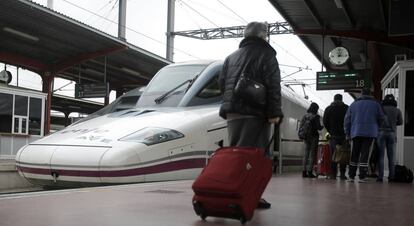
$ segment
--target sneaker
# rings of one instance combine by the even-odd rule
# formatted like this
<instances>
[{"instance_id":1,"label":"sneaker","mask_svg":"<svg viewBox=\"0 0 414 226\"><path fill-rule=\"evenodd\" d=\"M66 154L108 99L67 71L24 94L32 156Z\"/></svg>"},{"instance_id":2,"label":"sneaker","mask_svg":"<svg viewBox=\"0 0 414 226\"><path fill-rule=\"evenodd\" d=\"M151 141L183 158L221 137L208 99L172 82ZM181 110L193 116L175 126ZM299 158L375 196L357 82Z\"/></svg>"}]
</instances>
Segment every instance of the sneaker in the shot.
<instances>
[{"instance_id":1,"label":"sneaker","mask_svg":"<svg viewBox=\"0 0 414 226\"><path fill-rule=\"evenodd\" d=\"M361 180L361 178L357 181L360 183L366 183L367 181L367 179L366 178L362 178Z\"/></svg>"},{"instance_id":2,"label":"sneaker","mask_svg":"<svg viewBox=\"0 0 414 226\"><path fill-rule=\"evenodd\" d=\"M316 175L313 174L312 171L308 171L307 176L309 178L316 178Z\"/></svg>"},{"instance_id":3,"label":"sneaker","mask_svg":"<svg viewBox=\"0 0 414 226\"><path fill-rule=\"evenodd\" d=\"M345 176L340 176L340 180L347 180L347 177Z\"/></svg>"},{"instance_id":4,"label":"sneaker","mask_svg":"<svg viewBox=\"0 0 414 226\"><path fill-rule=\"evenodd\" d=\"M345 181L347 182L354 182L354 178L350 178Z\"/></svg>"},{"instance_id":5,"label":"sneaker","mask_svg":"<svg viewBox=\"0 0 414 226\"><path fill-rule=\"evenodd\" d=\"M382 183L383 181L383 179L379 178L378 179L377 177L376 182Z\"/></svg>"},{"instance_id":6,"label":"sneaker","mask_svg":"<svg viewBox=\"0 0 414 226\"><path fill-rule=\"evenodd\" d=\"M261 200L260 198L258 205L257 204L257 209L269 209L271 207L271 203L267 202L266 200L262 198Z\"/></svg>"}]
</instances>

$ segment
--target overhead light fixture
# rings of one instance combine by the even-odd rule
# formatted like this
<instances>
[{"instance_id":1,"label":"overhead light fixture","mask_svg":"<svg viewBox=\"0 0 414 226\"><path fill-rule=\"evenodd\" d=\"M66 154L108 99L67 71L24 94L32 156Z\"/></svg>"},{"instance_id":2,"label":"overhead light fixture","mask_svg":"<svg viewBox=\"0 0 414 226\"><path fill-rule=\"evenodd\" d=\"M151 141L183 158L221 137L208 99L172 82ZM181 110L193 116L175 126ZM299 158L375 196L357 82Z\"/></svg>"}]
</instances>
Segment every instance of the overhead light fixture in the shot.
<instances>
[{"instance_id":1,"label":"overhead light fixture","mask_svg":"<svg viewBox=\"0 0 414 226\"><path fill-rule=\"evenodd\" d=\"M342 0L334 0L335 4L337 8L342 9L343 7L343 5Z\"/></svg>"},{"instance_id":2,"label":"overhead light fixture","mask_svg":"<svg viewBox=\"0 0 414 226\"><path fill-rule=\"evenodd\" d=\"M34 41L39 41L39 38L35 36L28 34L24 32L13 29L9 27L3 27L3 31L8 32L10 33L18 36L21 37Z\"/></svg>"},{"instance_id":3,"label":"overhead light fixture","mask_svg":"<svg viewBox=\"0 0 414 226\"><path fill-rule=\"evenodd\" d=\"M140 75L142 74L134 70L128 68L122 67L121 70L130 74L141 78L147 80L148 80L150 79L146 77L142 75Z\"/></svg>"}]
</instances>

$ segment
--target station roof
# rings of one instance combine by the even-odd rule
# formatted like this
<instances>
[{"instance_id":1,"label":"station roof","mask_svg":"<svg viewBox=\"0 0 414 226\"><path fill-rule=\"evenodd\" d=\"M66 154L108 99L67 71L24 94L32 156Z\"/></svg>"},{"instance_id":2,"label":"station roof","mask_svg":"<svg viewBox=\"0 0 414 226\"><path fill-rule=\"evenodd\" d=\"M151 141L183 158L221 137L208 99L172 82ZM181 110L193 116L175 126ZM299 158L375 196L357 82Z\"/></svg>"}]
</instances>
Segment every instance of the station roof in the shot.
<instances>
[{"instance_id":1,"label":"station roof","mask_svg":"<svg viewBox=\"0 0 414 226\"><path fill-rule=\"evenodd\" d=\"M294 31L311 51L324 65L327 70L363 70L376 68L373 74L373 79L377 84L395 62L395 55L404 54L411 59L414 55L414 16L411 11L414 7L414 3L409 0L392 1L384 0L334 0L330 1L310 0L268 0L292 27ZM338 46L345 46L349 51L351 56L349 61L344 65L338 66L334 66L329 63L328 56L329 51ZM322 42L322 35L324 35L324 42ZM378 73L380 77L374 78Z\"/></svg>"},{"instance_id":2,"label":"station roof","mask_svg":"<svg viewBox=\"0 0 414 226\"><path fill-rule=\"evenodd\" d=\"M104 79L104 68L106 55L106 78L110 85L111 89L120 89L126 86L135 87L141 85L146 85L155 73L164 66L171 63L165 59L117 38L68 17L36 3L26 0L1 0L0 5L0 61L34 71L43 76L48 73L70 80L83 83L102 83Z\"/></svg>"},{"instance_id":3,"label":"station roof","mask_svg":"<svg viewBox=\"0 0 414 226\"><path fill-rule=\"evenodd\" d=\"M91 114L102 108L105 104L93 101L92 101L80 99L76 99L74 98L56 94L52 94L52 102L51 109L57 111L64 113L65 113L77 112L87 114Z\"/></svg>"}]
</instances>

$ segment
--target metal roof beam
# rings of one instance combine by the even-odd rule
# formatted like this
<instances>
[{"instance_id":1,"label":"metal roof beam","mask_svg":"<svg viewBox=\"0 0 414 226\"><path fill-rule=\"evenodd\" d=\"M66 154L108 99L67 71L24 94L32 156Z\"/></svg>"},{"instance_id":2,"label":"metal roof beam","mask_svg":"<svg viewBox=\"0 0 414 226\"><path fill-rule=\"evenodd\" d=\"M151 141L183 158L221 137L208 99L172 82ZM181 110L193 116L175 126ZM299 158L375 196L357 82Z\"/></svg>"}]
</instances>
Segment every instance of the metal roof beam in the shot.
<instances>
[{"instance_id":1,"label":"metal roof beam","mask_svg":"<svg viewBox=\"0 0 414 226\"><path fill-rule=\"evenodd\" d=\"M319 26L323 28L325 25L322 19L318 13L317 15L317 12L315 8L311 2L310 0L304 0L304 2L307 8L314 19L319 25Z\"/></svg>"},{"instance_id":2,"label":"metal roof beam","mask_svg":"<svg viewBox=\"0 0 414 226\"><path fill-rule=\"evenodd\" d=\"M92 59L101 56L107 55L111 53L127 49L127 46L123 45L119 46L94 52L87 53L83 53L71 58L69 58L58 63L54 65L53 66L53 74L56 74L76 64L78 64L86 60Z\"/></svg>"},{"instance_id":3,"label":"metal roof beam","mask_svg":"<svg viewBox=\"0 0 414 226\"><path fill-rule=\"evenodd\" d=\"M32 70L38 73L45 70L48 66L48 65L41 62L28 57L11 53L5 52L0 52L0 61L10 64L18 66L22 68L26 68L30 70Z\"/></svg>"},{"instance_id":4,"label":"metal roof beam","mask_svg":"<svg viewBox=\"0 0 414 226\"><path fill-rule=\"evenodd\" d=\"M325 24L323 20L317 12L317 11L314 6L311 2L310 0L306 0L304 1L307 8L314 19L319 25L321 27L326 29L328 26L329 25ZM352 20L349 15L346 9L346 5L344 5L342 0L338 0L342 3L342 9L348 20L352 24L353 24ZM340 43L339 43L337 39L330 37L329 38L335 46L339 46L342 44ZM353 65L351 61L349 61L347 62L347 66L350 70L354 69ZM326 66L326 62L325 64L325 68Z\"/></svg>"},{"instance_id":5,"label":"metal roof beam","mask_svg":"<svg viewBox=\"0 0 414 226\"><path fill-rule=\"evenodd\" d=\"M348 20L348 22L351 26L353 28L355 27L355 23L353 18L352 17L349 12L349 8L347 4L347 3L342 0L338 0L336 1L340 1L342 5L342 10L345 15L347 20Z\"/></svg>"},{"instance_id":6,"label":"metal roof beam","mask_svg":"<svg viewBox=\"0 0 414 226\"><path fill-rule=\"evenodd\" d=\"M383 24L384 27L387 28L388 28L388 18L386 13L384 9L385 8L384 5L385 4L383 0L381 0L377 3L379 3L379 7L381 16L381 20Z\"/></svg>"},{"instance_id":7,"label":"metal roof beam","mask_svg":"<svg viewBox=\"0 0 414 226\"><path fill-rule=\"evenodd\" d=\"M402 36L391 36L389 37L387 33L383 32L367 31L343 30L322 29L296 29L295 32L296 35L321 35L333 37L344 37L353 39L366 40L383 43L398 46L400 46L414 50L414 35Z\"/></svg>"},{"instance_id":8,"label":"metal roof beam","mask_svg":"<svg viewBox=\"0 0 414 226\"><path fill-rule=\"evenodd\" d=\"M181 36L203 40L219 39L232 38L239 38L243 37L245 26L234 26L230 27L225 27L217 28L203 29L195 30L181 31L171 32L172 35L176 35ZM290 25L286 22L277 22L268 24L269 35L286 34L290 34L294 32Z\"/></svg>"}]
</instances>

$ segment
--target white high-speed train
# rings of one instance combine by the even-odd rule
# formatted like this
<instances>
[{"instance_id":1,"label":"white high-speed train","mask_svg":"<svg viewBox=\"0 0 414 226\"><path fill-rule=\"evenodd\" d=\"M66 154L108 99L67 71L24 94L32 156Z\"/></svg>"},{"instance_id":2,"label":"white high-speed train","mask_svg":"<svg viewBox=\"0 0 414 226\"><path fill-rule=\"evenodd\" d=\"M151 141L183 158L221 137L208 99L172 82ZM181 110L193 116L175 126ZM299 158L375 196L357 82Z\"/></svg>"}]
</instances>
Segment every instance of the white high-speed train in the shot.
<instances>
[{"instance_id":1,"label":"white high-speed train","mask_svg":"<svg viewBox=\"0 0 414 226\"><path fill-rule=\"evenodd\" d=\"M142 93L137 89L122 96L111 104L86 118L59 131L23 147L17 154L16 163L19 173L32 183L45 186L71 187L170 180L189 179L195 178L207 162L209 155L221 145L227 145L227 128L226 121L219 117L218 111L222 97L218 83L218 76L223 62L203 61L167 65L157 73ZM288 141L297 139L297 128L300 120L310 103L285 87L282 87L284 120L278 132L281 141L280 146L284 157L288 160L300 160L303 150L303 143Z\"/></svg>"}]
</instances>

